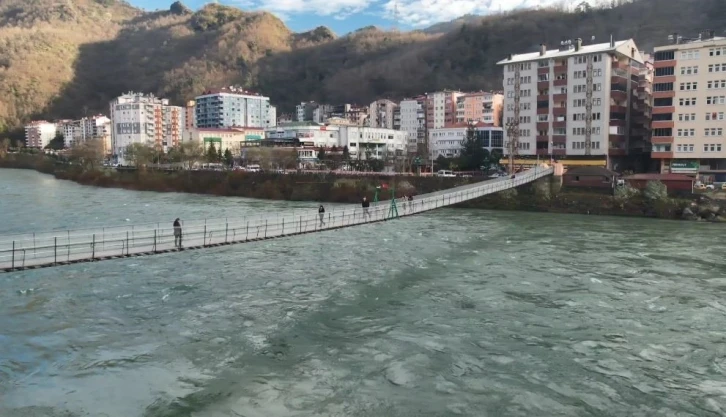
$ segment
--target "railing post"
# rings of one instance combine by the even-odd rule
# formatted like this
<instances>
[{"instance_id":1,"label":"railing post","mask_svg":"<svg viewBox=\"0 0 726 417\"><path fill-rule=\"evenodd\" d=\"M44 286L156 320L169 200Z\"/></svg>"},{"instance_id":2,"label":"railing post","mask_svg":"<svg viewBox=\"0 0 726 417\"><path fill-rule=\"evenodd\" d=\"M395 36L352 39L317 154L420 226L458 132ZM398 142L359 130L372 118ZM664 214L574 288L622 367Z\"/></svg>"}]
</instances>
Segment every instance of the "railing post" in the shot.
<instances>
[{"instance_id":1,"label":"railing post","mask_svg":"<svg viewBox=\"0 0 726 417\"><path fill-rule=\"evenodd\" d=\"M206 220L205 218L205 222L203 234L203 246L206 246L206 234L207 228L206 224Z\"/></svg>"},{"instance_id":2,"label":"railing post","mask_svg":"<svg viewBox=\"0 0 726 417\"><path fill-rule=\"evenodd\" d=\"M265 219L265 227L264 238L266 239L267 234L268 220L269 219Z\"/></svg>"},{"instance_id":3,"label":"railing post","mask_svg":"<svg viewBox=\"0 0 726 417\"><path fill-rule=\"evenodd\" d=\"M58 236L54 237L54 264L57 264L57 237Z\"/></svg>"},{"instance_id":4,"label":"railing post","mask_svg":"<svg viewBox=\"0 0 726 417\"><path fill-rule=\"evenodd\" d=\"M248 239L249 227L249 219L247 222L246 228L246 232L245 241L249 240Z\"/></svg>"},{"instance_id":5,"label":"railing post","mask_svg":"<svg viewBox=\"0 0 726 417\"><path fill-rule=\"evenodd\" d=\"M300 232L301 234L303 230L302 227L302 216L299 216L299 224L300 228Z\"/></svg>"},{"instance_id":6,"label":"railing post","mask_svg":"<svg viewBox=\"0 0 726 417\"><path fill-rule=\"evenodd\" d=\"M155 229L154 232L153 253L154 252L156 252L157 244L157 229Z\"/></svg>"},{"instance_id":7,"label":"railing post","mask_svg":"<svg viewBox=\"0 0 726 417\"><path fill-rule=\"evenodd\" d=\"M284 236L284 230L285 220L283 215L282 222L282 230L281 235Z\"/></svg>"},{"instance_id":8,"label":"railing post","mask_svg":"<svg viewBox=\"0 0 726 417\"><path fill-rule=\"evenodd\" d=\"M15 250L15 241L13 241L12 246L11 263L11 269L14 269Z\"/></svg>"},{"instance_id":9,"label":"railing post","mask_svg":"<svg viewBox=\"0 0 726 417\"><path fill-rule=\"evenodd\" d=\"M225 244L227 243L228 237L228 222L226 219L225 228Z\"/></svg>"},{"instance_id":10,"label":"railing post","mask_svg":"<svg viewBox=\"0 0 726 417\"><path fill-rule=\"evenodd\" d=\"M93 234L92 239L92 260L95 259L95 234Z\"/></svg>"}]
</instances>

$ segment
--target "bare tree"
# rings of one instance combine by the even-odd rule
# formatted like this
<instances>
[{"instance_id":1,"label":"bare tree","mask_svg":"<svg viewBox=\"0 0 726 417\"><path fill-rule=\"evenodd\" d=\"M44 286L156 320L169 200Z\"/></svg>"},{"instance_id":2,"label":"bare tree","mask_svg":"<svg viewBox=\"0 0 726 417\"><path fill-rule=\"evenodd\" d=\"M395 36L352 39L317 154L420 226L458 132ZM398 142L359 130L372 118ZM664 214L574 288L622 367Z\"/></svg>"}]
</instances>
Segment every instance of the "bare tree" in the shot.
<instances>
[{"instance_id":1,"label":"bare tree","mask_svg":"<svg viewBox=\"0 0 726 417\"><path fill-rule=\"evenodd\" d=\"M100 164L105 155L104 152L104 145L102 141L97 139L90 139L82 142L78 142L71 148L70 155L70 159L76 162L83 167L84 170L95 170Z\"/></svg>"},{"instance_id":2,"label":"bare tree","mask_svg":"<svg viewBox=\"0 0 726 417\"><path fill-rule=\"evenodd\" d=\"M0 140L0 158L4 158L7 154L10 146L10 139L6 138Z\"/></svg>"},{"instance_id":3,"label":"bare tree","mask_svg":"<svg viewBox=\"0 0 726 417\"><path fill-rule=\"evenodd\" d=\"M132 162L134 166L140 169L145 169L147 165L153 161L154 156L156 152L154 148L144 144L140 143L133 143L126 147L125 152L126 158Z\"/></svg>"}]
</instances>

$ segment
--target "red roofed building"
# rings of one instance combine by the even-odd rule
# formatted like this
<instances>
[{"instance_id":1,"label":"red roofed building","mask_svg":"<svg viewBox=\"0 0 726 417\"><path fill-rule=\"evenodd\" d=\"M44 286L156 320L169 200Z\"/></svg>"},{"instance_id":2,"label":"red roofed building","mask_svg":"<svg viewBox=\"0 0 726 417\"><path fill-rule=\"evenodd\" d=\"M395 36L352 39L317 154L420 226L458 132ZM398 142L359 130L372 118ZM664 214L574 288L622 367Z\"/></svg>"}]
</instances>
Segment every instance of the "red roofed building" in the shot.
<instances>
[{"instance_id":1,"label":"red roofed building","mask_svg":"<svg viewBox=\"0 0 726 417\"><path fill-rule=\"evenodd\" d=\"M638 189L645 189L649 181L659 181L666 185L669 192L674 191L692 191L694 186L695 178L681 174L659 174L648 173L644 174L636 174L624 178L627 184Z\"/></svg>"}]
</instances>

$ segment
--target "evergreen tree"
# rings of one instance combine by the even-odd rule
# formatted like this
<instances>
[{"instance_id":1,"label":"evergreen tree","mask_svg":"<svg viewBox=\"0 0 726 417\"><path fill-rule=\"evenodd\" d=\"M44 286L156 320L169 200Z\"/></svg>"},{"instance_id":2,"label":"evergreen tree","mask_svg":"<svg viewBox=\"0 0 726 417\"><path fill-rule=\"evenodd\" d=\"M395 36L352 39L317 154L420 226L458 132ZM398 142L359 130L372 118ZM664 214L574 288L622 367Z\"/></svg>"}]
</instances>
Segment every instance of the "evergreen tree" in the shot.
<instances>
[{"instance_id":1,"label":"evergreen tree","mask_svg":"<svg viewBox=\"0 0 726 417\"><path fill-rule=\"evenodd\" d=\"M231 168L234 164L234 158L232 152L227 148L224 153L224 160L227 166Z\"/></svg>"},{"instance_id":2,"label":"evergreen tree","mask_svg":"<svg viewBox=\"0 0 726 417\"><path fill-rule=\"evenodd\" d=\"M214 163L216 160L218 156L216 148L214 144L214 142L211 142L208 149L207 150L206 155L206 159L208 163Z\"/></svg>"}]
</instances>

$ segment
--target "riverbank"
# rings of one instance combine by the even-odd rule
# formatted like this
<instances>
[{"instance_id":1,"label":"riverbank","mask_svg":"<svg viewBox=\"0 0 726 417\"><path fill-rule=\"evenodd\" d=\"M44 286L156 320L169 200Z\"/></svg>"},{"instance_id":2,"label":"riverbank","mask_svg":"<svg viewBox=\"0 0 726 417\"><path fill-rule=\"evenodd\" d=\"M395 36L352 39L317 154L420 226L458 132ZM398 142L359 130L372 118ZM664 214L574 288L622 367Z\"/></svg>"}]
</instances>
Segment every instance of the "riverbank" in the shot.
<instances>
[{"instance_id":1,"label":"riverbank","mask_svg":"<svg viewBox=\"0 0 726 417\"><path fill-rule=\"evenodd\" d=\"M384 183L395 189L397 196L425 194L475 182L475 178L405 177L371 176L341 176L322 172L318 174L300 173L287 174L202 171L148 171L84 170L77 166L58 163L52 159L33 155L13 154L0 159L0 168L31 169L85 185L144 191L191 193L275 200L357 203L363 195L373 199L376 187ZM704 197L648 199L640 192L623 199L599 191L562 188L560 178L550 177L518 188L483 197L478 200L462 203L460 207L485 209L641 217L668 219L726 221L726 207L719 202ZM380 198L387 199L391 195L387 193Z\"/></svg>"}]
</instances>

